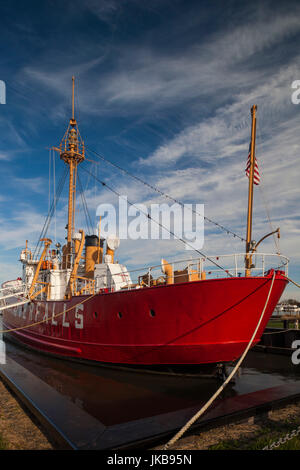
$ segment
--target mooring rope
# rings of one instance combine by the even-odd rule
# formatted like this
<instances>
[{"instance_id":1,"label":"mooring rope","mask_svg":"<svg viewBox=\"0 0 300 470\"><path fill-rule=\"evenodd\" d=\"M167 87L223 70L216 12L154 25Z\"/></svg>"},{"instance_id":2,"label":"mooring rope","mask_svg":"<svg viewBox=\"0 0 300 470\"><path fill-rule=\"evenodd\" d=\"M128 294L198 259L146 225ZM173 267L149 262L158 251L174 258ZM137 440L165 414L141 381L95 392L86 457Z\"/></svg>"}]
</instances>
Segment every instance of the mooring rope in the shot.
<instances>
[{"instance_id":1,"label":"mooring rope","mask_svg":"<svg viewBox=\"0 0 300 470\"><path fill-rule=\"evenodd\" d=\"M265 304L262 312L258 322L251 338L244 352L235 366L227 378L219 388L203 407L196 413L192 417L175 435L174 437L167 442L167 443L162 449L166 450L172 445L178 441L183 435L204 413L220 394L225 388L230 381L236 373L240 367L248 352L253 342L262 320L272 291L275 278L277 272L274 271L272 279L271 284ZM9 329L4 330L0 330L0 334L26 329L46 322L50 319L47 316L47 318L31 324ZM79 305L83 304L98 294L96 293L93 294L67 309L57 314L51 316L51 318L56 318L70 311L75 308ZM287 280L291 282L300 288L300 285L286 276L285 276Z\"/></svg>"},{"instance_id":2,"label":"mooring rope","mask_svg":"<svg viewBox=\"0 0 300 470\"><path fill-rule=\"evenodd\" d=\"M166 450L172 445L180 439L185 432L190 428L195 421L199 419L208 408L220 394L235 374L239 368L250 348L254 340L256 334L263 318L271 293L273 286L275 278L276 272L274 271L272 279L271 284L265 304L262 312L254 332L244 352L234 368L227 378L219 388L214 394L200 410L196 413L193 416L175 435L172 439L168 441L166 445L162 449Z\"/></svg>"}]
</instances>

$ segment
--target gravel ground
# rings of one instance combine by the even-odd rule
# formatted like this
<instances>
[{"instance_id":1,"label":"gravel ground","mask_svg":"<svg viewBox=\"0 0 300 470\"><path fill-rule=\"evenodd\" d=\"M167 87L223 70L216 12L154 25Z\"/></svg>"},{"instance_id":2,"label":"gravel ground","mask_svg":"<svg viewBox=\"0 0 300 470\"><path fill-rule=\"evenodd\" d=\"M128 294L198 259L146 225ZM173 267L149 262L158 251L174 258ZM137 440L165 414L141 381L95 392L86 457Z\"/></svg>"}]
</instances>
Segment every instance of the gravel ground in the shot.
<instances>
[{"instance_id":1,"label":"gravel ground","mask_svg":"<svg viewBox=\"0 0 300 470\"><path fill-rule=\"evenodd\" d=\"M266 415L259 416L242 422L225 425L203 432L199 431L187 434L172 446L168 450L194 450L223 449L259 449L285 435L300 425L300 402L271 412ZM49 437L31 413L26 410L15 396L4 384L0 378L0 449L19 450L50 450L56 448ZM300 449L300 438L294 438L294 448ZM162 444L154 449L163 449Z\"/></svg>"},{"instance_id":2,"label":"gravel ground","mask_svg":"<svg viewBox=\"0 0 300 470\"><path fill-rule=\"evenodd\" d=\"M17 450L50 450L54 448L49 439L42 431L34 416L25 411L13 393L11 393L0 379L0 449Z\"/></svg>"},{"instance_id":3,"label":"gravel ground","mask_svg":"<svg viewBox=\"0 0 300 470\"><path fill-rule=\"evenodd\" d=\"M296 403L270 412L266 415L258 416L242 422L230 424L218 427L208 431L191 433L184 436L167 449L171 450L192 450L225 449L233 450L250 449L260 449L284 436L300 425L300 403ZM300 438L293 438L295 448L300 447ZM163 449L163 446L158 446L154 449Z\"/></svg>"}]
</instances>

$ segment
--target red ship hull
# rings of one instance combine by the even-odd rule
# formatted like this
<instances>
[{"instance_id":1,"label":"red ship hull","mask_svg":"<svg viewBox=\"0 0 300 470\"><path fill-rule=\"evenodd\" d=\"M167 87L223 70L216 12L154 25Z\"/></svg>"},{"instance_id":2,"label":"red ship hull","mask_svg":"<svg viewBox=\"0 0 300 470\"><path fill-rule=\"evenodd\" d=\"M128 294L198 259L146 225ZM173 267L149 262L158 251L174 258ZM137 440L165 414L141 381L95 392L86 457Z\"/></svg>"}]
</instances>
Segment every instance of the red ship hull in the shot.
<instances>
[{"instance_id":1,"label":"red ship hull","mask_svg":"<svg viewBox=\"0 0 300 470\"><path fill-rule=\"evenodd\" d=\"M26 328L8 332L15 339L37 350L66 357L118 364L160 365L165 364L209 364L235 360L243 353L254 331L265 304L271 284L272 273L264 277L213 279L110 293L100 293L80 304L87 296L74 297L70 300L60 301L34 301L29 304L8 309L3 314L3 325L5 329ZM270 298L262 321L253 345L259 341L268 321L288 282L279 270L276 275ZM27 326L45 319L45 321L34 326ZM65 314L57 315L66 310ZM74 309L67 311L77 304Z\"/></svg>"}]
</instances>

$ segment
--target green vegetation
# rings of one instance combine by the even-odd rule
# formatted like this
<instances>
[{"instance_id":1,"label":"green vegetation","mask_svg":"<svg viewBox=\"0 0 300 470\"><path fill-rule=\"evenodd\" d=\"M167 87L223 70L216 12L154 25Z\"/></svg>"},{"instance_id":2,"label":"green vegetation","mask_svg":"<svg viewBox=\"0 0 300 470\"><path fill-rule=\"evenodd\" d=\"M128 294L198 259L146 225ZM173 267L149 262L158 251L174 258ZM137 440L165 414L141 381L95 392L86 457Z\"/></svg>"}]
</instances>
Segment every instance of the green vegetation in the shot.
<instances>
[{"instance_id":1,"label":"green vegetation","mask_svg":"<svg viewBox=\"0 0 300 470\"><path fill-rule=\"evenodd\" d=\"M8 448L8 446L6 442L0 434L0 450L7 450Z\"/></svg>"},{"instance_id":2,"label":"green vegetation","mask_svg":"<svg viewBox=\"0 0 300 470\"><path fill-rule=\"evenodd\" d=\"M267 325L267 328L282 328L283 330L283 321L281 320L270 320Z\"/></svg>"},{"instance_id":3,"label":"green vegetation","mask_svg":"<svg viewBox=\"0 0 300 470\"><path fill-rule=\"evenodd\" d=\"M276 319L274 320L272 319L268 321L267 328L277 328L284 329L284 320ZM290 319L292 320L287 320L288 329L289 328L295 328L295 320Z\"/></svg>"},{"instance_id":4,"label":"green vegetation","mask_svg":"<svg viewBox=\"0 0 300 470\"><path fill-rule=\"evenodd\" d=\"M239 439L235 439L227 440L210 447L209 450L261 450L265 447L277 442L285 437L288 433L290 434L300 424L295 422L284 421L279 423L268 424L263 427L257 432L252 434L250 437L244 436ZM300 450L300 437L299 435L276 447L276 450Z\"/></svg>"}]
</instances>

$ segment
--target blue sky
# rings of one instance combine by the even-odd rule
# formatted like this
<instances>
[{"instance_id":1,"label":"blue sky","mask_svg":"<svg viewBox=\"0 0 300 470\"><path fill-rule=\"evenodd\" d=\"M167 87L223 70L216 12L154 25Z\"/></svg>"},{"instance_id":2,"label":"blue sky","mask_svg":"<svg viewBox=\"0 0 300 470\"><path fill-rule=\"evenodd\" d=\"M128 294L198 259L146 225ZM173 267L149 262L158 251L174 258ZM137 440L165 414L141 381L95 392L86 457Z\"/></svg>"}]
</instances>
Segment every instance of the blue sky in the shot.
<instances>
[{"instance_id":1,"label":"blue sky","mask_svg":"<svg viewBox=\"0 0 300 470\"><path fill-rule=\"evenodd\" d=\"M59 144L68 123L71 105L71 76L76 75L76 114L82 136L89 147L172 196L186 202L205 203L205 214L244 237L246 228L247 180L244 173L250 134L250 106L258 105L257 152L262 184L256 189L253 238L257 240L270 230L269 214L274 228L281 227L280 251L290 258L290 275L300 283L299 161L300 129L300 107L291 102L292 82L300 78L300 2L255 1L250 3L238 1L121 0L51 1L40 2L28 0L21 9L18 1L1 2L1 58L0 79L6 82L6 105L0 105L0 223L0 281L19 275L18 255L27 238L34 247L49 206L49 147ZM161 256L171 259L189 256L179 241L122 241L118 258L132 266L159 262ZM161 196L105 164L89 167L130 200L137 203L166 202ZM206 223L203 251L208 254L242 252L244 244ZM115 196L94 184L85 173L80 173L91 215L94 219L97 205L102 202L116 202ZM63 240L66 215L66 192L64 192L56 216L57 237ZM271 237L262 247L263 252L274 252L274 243ZM57 156L55 165L57 182L64 166ZM291 287L284 296L300 298L299 292ZM77 221L83 220L83 213L78 208ZM54 222L48 235L54 237ZM53 164L51 170L51 196L53 181Z\"/></svg>"}]
</instances>

